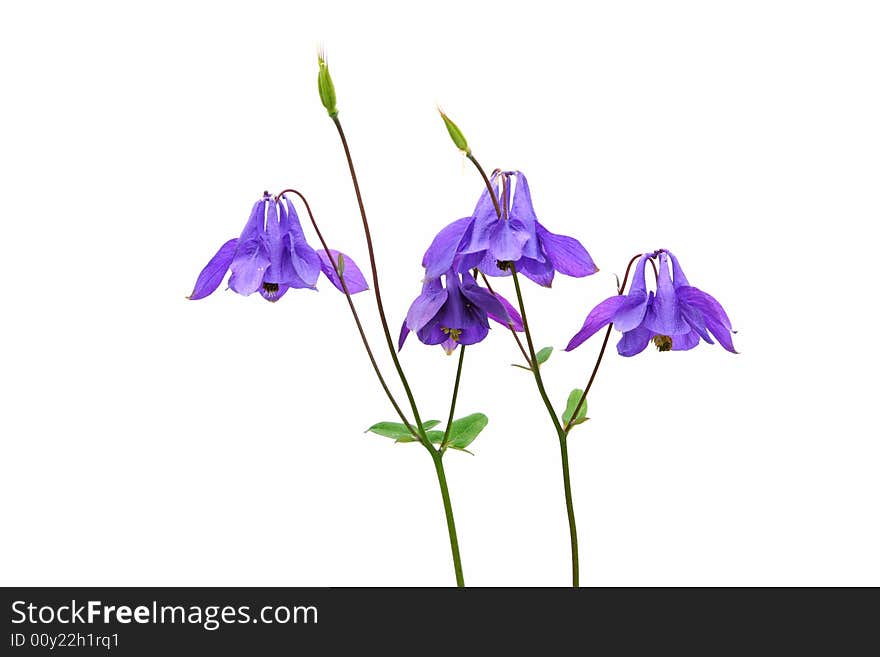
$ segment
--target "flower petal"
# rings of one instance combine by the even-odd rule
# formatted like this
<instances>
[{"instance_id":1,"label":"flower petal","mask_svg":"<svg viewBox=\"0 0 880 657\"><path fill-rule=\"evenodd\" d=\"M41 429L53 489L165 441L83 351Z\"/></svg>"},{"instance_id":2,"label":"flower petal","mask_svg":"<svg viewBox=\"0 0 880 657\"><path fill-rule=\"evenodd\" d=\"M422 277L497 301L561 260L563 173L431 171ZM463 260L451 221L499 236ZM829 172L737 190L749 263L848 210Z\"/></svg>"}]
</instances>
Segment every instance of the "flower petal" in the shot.
<instances>
[{"instance_id":1,"label":"flower petal","mask_svg":"<svg viewBox=\"0 0 880 657\"><path fill-rule=\"evenodd\" d=\"M248 220L239 238L240 242L256 239L265 234L265 213L268 197L265 196L254 204Z\"/></svg>"},{"instance_id":2,"label":"flower petal","mask_svg":"<svg viewBox=\"0 0 880 657\"><path fill-rule=\"evenodd\" d=\"M449 270L468 229L473 225L474 217L465 217L449 224L438 233L423 256L422 263L426 270L426 278L436 278Z\"/></svg>"},{"instance_id":3,"label":"flower petal","mask_svg":"<svg viewBox=\"0 0 880 657\"><path fill-rule=\"evenodd\" d=\"M732 341L731 331L713 317L706 315L704 315L707 327L712 334L725 349L732 353L740 353L736 351Z\"/></svg>"},{"instance_id":4,"label":"flower petal","mask_svg":"<svg viewBox=\"0 0 880 657\"><path fill-rule=\"evenodd\" d=\"M676 295L682 303L693 306L701 312L707 320L711 317L719 324L729 330L733 329L725 311L719 302L715 298L699 289L691 286L682 286L676 291Z\"/></svg>"},{"instance_id":5,"label":"flower petal","mask_svg":"<svg viewBox=\"0 0 880 657\"><path fill-rule=\"evenodd\" d=\"M551 287L554 277L555 272L552 263L548 260L541 262L525 257L521 257L516 263L516 267L517 271L534 282L545 287Z\"/></svg>"},{"instance_id":6,"label":"flower petal","mask_svg":"<svg viewBox=\"0 0 880 657\"><path fill-rule=\"evenodd\" d=\"M404 319L399 337L398 344L398 352L402 349L410 331L405 320Z\"/></svg>"},{"instance_id":7,"label":"flower petal","mask_svg":"<svg viewBox=\"0 0 880 657\"><path fill-rule=\"evenodd\" d=\"M697 346L700 341L700 334L695 330L691 330L690 332L685 334L672 336L672 350L678 350L682 351L689 350Z\"/></svg>"},{"instance_id":8,"label":"flower petal","mask_svg":"<svg viewBox=\"0 0 880 657\"><path fill-rule=\"evenodd\" d=\"M259 289L263 281L263 277L270 264L269 254L263 240L251 240L245 243L240 243L230 267L232 274L229 280L229 287L239 294L248 295Z\"/></svg>"},{"instance_id":9,"label":"flower petal","mask_svg":"<svg viewBox=\"0 0 880 657\"><path fill-rule=\"evenodd\" d=\"M691 329L681 312L677 294L672 281L669 268L668 255L662 251L659 256L659 267L657 283L657 290L649 310L645 317L644 325L656 334L671 336L689 333Z\"/></svg>"},{"instance_id":10,"label":"flower petal","mask_svg":"<svg viewBox=\"0 0 880 657\"><path fill-rule=\"evenodd\" d=\"M498 295L493 294L486 289L479 287L475 280L470 273L466 272L462 274L463 283L461 287L462 294L479 309L484 312L491 318L506 326L514 321L508 312L507 307L503 304Z\"/></svg>"},{"instance_id":11,"label":"flower petal","mask_svg":"<svg viewBox=\"0 0 880 657\"><path fill-rule=\"evenodd\" d=\"M617 344L618 353L622 356L629 357L636 355L644 350L653 336L653 332L643 326L640 326L630 331L624 332L620 340Z\"/></svg>"},{"instance_id":12,"label":"flower petal","mask_svg":"<svg viewBox=\"0 0 880 657\"><path fill-rule=\"evenodd\" d=\"M201 299L213 293L222 281L228 270L230 265L234 258L239 238L233 238L222 245L218 251L200 273L195 284L193 291L187 298L191 300Z\"/></svg>"},{"instance_id":13,"label":"flower petal","mask_svg":"<svg viewBox=\"0 0 880 657\"><path fill-rule=\"evenodd\" d=\"M344 292L342 285L337 274L336 267L340 254L344 264L343 277L350 294L355 294L370 289L363 274L354 261L348 256L334 249L330 249L330 254L329 259L326 251L322 249L315 251L319 257L321 269L324 274L339 291Z\"/></svg>"},{"instance_id":14,"label":"flower petal","mask_svg":"<svg viewBox=\"0 0 880 657\"><path fill-rule=\"evenodd\" d=\"M618 295L604 300L591 310L586 318L582 327L571 339L565 349L565 351L570 351L581 345L585 341L603 327L611 323L615 316L624 304L628 303L628 297L623 295Z\"/></svg>"},{"instance_id":15,"label":"flower petal","mask_svg":"<svg viewBox=\"0 0 880 657\"><path fill-rule=\"evenodd\" d=\"M576 239L566 236L552 233L538 222L535 229L545 255L550 259L554 269L563 274L574 277L584 277L596 273L598 269L582 244Z\"/></svg>"},{"instance_id":16,"label":"flower petal","mask_svg":"<svg viewBox=\"0 0 880 657\"><path fill-rule=\"evenodd\" d=\"M646 290L645 271L646 264L651 254L644 254L637 262L628 294L626 295L629 300L626 304L622 306L614 318L614 325L616 329L625 332L632 330L641 324L645 316L648 305L648 295Z\"/></svg>"},{"instance_id":17,"label":"flower petal","mask_svg":"<svg viewBox=\"0 0 880 657\"><path fill-rule=\"evenodd\" d=\"M677 289L682 286L689 286L689 282L681 268L677 258L670 251L666 251L670 258L672 264L673 280L674 285Z\"/></svg>"},{"instance_id":18,"label":"flower petal","mask_svg":"<svg viewBox=\"0 0 880 657\"><path fill-rule=\"evenodd\" d=\"M291 236L292 244L292 248L290 252L290 260L294 271L296 275L303 283L303 287L314 289L316 285L318 277L322 270L321 260L317 252L303 240L301 241ZM346 283L350 282L347 277Z\"/></svg>"},{"instance_id":19,"label":"flower petal","mask_svg":"<svg viewBox=\"0 0 880 657\"><path fill-rule=\"evenodd\" d=\"M520 332L524 331L522 317L515 307L504 297L500 294L496 292L494 294L504 307L509 318L509 321L515 331ZM489 318L507 327L509 325L507 320L490 312L487 312Z\"/></svg>"},{"instance_id":20,"label":"flower petal","mask_svg":"<svg viewBox=\"0 0 880 657\"><path fill-rule=\"evenodd\" d=\"M412 303L407 313L406 324L409 330L418 331L435 318L447 300L448 296L447 290L443 288L440 279L432 279L424 283L422 292Z\"/></svg>"}]
</instances>

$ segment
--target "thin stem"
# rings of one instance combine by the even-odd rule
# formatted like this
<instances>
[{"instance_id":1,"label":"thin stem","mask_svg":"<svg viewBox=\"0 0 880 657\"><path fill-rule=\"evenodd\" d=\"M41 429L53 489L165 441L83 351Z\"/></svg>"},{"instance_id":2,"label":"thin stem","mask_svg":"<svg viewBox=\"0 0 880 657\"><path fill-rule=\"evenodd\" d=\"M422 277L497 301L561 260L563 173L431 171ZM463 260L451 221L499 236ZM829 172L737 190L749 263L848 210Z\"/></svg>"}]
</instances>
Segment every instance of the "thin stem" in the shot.
<instances>
[{"instance_id":1,"label":"thin stem","mask_svg":"<svg viewBox=\"0 0 880 657\"><path fill-rule=\"evenodd\" d=\"M387 397L403 423L414 436L420 436L411 425L392 394L381 372L370 346L344 277L337 272L340 282L362 342L374 371ZM299 197L304 205L317 236L329 260L331 260L331 253L307 200L299 191L292 189L287 189L278 194L276 198L280 198L286 193L292 193ZM336 271L336 263L331 262L331 267Z\"/></svg>"},{"instance_id":2,"label":"thin stem","mask_svg":"<svg viewBox=\"0 0 880 657\"><path fill-rule=\"evenodd\" d=\"M389 352L410 404L420 435L426 446L430 446L423 425L413 394L399 360L389 328L382 300L375 255L368 221L353 161L344 131L338 117L334 116L332 119L337 129L344 151L348 165L362 221L370 263L375 298L379 315Z\"/></svg>"},{"instance_id":3,"label":"thin stem","mask_svg":"<svg viewBox=\"0 0 880 657\"><path fill-rule=\"evenodd\" d=\"M457 587L464 587L464 579L455 524L448 487L442 460L442 454L436 451L432 450L432 457L437 475L442 497L446 519L455 572L456 581Z\"/></svg>"},{"instance_id":4,"label":"thin stem","mask_svg":"<svg viewBox=\"0 0 880 657\"><path fill-rule=\"evenodd\" d=\"M515 267L511 265L518 304L523 321L524 332L526 337L530 359L533 364L537 363L533 342L528 322L518 277ZM533 373L539 393L552 420L555 428L560 436L565 435L559 420L546 392L539 367L533 365L531 369Z\"/></svg>"},{"instance_id":5,"label":"thin stem","mask_svg":"<svg viewBox=\"0 0 880 657\"><path fill-rule=\"evenodd\" d=\"M501 207L494 189L487 175L482 167L472 153L468 153L467 156L477 169L482 177L491 197L498 217L501 217Z\"/></svg>"},{"instance_id":6,"label":"thin stem","mask_svg":"<svg viewBox=\"0 0 880 657\"><path fill-rule=\"evenodd\" d=\"M567 514L570 532L570 538L572 569L572 585L575 589L579 587L579 554L576 521L574 511L569 468L569 461L567 445L567 437L563 434L559 440L561 455L562 472Z\"/></svg>"},{"instance_id":7,"label":"thin stem","mask_svg":"<svg viewBox=\"0 0 880 657\"><path fill-rule=\"evenodd\" d=\"M574 587L579 587L579 563L577 530L571 490L566 434L547 395L535 354L533 341L531 336L517 272L515 266L511 265L513 279L530 356L533 364L532 370L539 393L552 420L559 439L562 461L564 491L570 535L572 570L572 582Z\"/></svg>"},{"instance_id":8,"label":"thin stem","mask_svg":"<svg viewBox=\"0 0 880 657\"><path fill-rule=\"evenodd\" d=\"M456 375L453 390L450 406L449 415L443 439L440 448L441 453L445 451L448 445L451 428L453 422L455 409L459 390L465 352L465 345L461 345Z\"/></svg>"}]
</instances>

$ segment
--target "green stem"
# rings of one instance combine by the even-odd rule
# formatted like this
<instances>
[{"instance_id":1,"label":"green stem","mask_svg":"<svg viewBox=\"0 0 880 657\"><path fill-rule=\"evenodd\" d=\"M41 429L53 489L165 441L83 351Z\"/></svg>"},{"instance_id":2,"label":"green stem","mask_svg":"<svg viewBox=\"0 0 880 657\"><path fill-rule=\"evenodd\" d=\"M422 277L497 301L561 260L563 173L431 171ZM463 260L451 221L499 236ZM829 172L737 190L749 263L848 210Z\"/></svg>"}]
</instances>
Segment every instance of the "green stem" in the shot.
<instances>
[{"instance_id":1,"label":"green stem","mask_svg":"<svg viewBox=\"0 0 880 657\"><path fill-rule=\"evenodd\" d=\"M454 518L444 469L442 461L442 454L432 449L431 453L437 475L442 497L445 513L455 573L457 587L464 587L464 579Z\"/></svg>"},{"instance_id":2,"label":"green stem","mask_svg":"<svg viewBox=\"0 0 880 657\"><path fill-rule=\"evenodd\" d=\"M561 455L564 488L567 512L570 534L571 556L572 564L572 586L576 588L579 587L579 562L577 530L572 497L571 489L567 443L567 436L561 435L559 439Z\"/></svg>"},{"instance_id":3,"label":"green stem","mask_svg":"<svg viewBox=\"0 0 880 657\"><path fill-rule=\"evenodd\" d=\"M454 418L454 414L459 390L465 352L465 345L461 345L460 348L459 358L450 406L449 415L445 431L443 440L440 447L440 452L443 453L446 449L448 444L451 428Z\"/></svg>"},{"instance_id":4,"label":"green stem","mask_svg":"<svg viewBox=\"0 0 880 657\"><path fill-rule=\"evenodd\" d=\"M572 569L572 580L574 588L579 586L579 569L577 531L571 489L568 456L566 433L562 426L546 392L535 354L534 345L529 326L518 276L515 267L511 265L514 284L518 303L523 322L523 326L532 365L532 370L538 390L556 430L560 445L562 459L563 481L570 534Z\"/></svg>"}]
</instances>

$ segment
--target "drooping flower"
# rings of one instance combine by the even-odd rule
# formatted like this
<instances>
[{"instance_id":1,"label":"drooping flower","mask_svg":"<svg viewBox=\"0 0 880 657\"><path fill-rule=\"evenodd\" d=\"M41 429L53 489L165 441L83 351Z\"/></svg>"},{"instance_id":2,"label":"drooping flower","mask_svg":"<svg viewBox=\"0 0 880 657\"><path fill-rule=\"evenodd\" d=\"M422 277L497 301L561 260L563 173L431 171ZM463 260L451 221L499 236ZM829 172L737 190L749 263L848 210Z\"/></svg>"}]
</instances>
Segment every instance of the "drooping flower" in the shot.
<instances>
[{"instance_id":1,"label":"drooping flower","mask_svg":"<svg viewBox=\"0 0 880 657\"><path fill-rule=\"evenodd\" d=\"M629 292L606 299L596 306L589 314L579 332L575 334L567 346L566 352L576 348L603 327L610 323L623 334L617 345L619 355L631 356L641 353L652 339L659 351L688 350L698 345L701 338L710 344L714 344L710 334L729 352L736 353L732 341L730 320L720 303L710 295L690 285L676 257L666 249L640 256L636 266ZM647 290L645 278L645 264L652 258L658 259L657 283L656 292Z\"/></svg>"},{"instance_id":2,"label":"drooping flower","mask_svg":"<svg viewBox=\"0 0 880 657\"><path fill-rule=\"evenodd\" d=\"M411 331L415 332L420 341L429 345L441 345L450 354L459 344L470 345L480 342L488 335L490 318L506 327L511 326L518 331L523 331L522 319L510 303L500 295L479 287L472 274L467 271L460 274L450 268L445 274L445 288L440 277L425 280L421 294L413 302L404 321L399 340L399 348L403 347L404 342Z\"/></svg>"},{"instance_id":3,"label":"drooping flower","mask_svg":"<svg viewBox=\"0 0 880 657\"><path fill-rule=\"evenodd\" d=\"M529 186L525 176L519 170L494 173L490 182L499 202L501 213L499 217L488 189L484 190L471 216L460 219L446 226L435 238L425 254L422 262L428 279L440 276L456 263L456 270L462 272L475 268L490 276L509 276L511 263L521 273L538 284L550 287L556 271L574 277L584 277L599 271L589 254L579 241L571 237L552 233L537 220L531 198ZM511 194L511 185L515 179L515 191Z\"/></svg>"},{"instance_id":4,"label":"drooping flower","mask_svg":"<svg viewBox=\"0 0 880 657\"><path fill-rule=\"evenodd\" d=\"M189 299L196 300L204 298L214 292L223 280L228 270L232 272L228 282L229 288L241 295L249 295L257 291L270 302L278 301L290 288L315 289L318 277L322 271L338 289L342 290L336 270L339 257L345 262L343 276L351 294L367 290L367 283L354 261L334 250L328 255L323 249L316 251L307 242L295 208L286 196L281 197L284 202L280 203L265 191L263 197L254 204L249 218L239 238L233 238L223 245L200 273Z\"/></svg>"}]
</instances>

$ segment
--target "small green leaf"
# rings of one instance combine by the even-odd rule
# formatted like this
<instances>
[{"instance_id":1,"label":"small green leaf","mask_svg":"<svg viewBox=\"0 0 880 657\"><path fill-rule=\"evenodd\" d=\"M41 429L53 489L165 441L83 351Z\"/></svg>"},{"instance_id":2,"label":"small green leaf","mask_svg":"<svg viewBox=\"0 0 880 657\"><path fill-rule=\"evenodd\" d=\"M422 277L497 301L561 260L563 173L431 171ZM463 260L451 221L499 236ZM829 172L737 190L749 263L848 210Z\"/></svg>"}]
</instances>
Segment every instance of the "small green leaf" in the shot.
<instances>
[{"instance_id":1,"label":"small green leaf","mask_svg":"<svg viewBox=\"0 0 880 657\"><path fill-rule=\"evenodd\" d=\"M444 437L445 433L444 431L436 430L434 431L427 431L427 436L430 442L436 444L441 443Z\"/></svg>"},{"instance_id":2,"label":"small green leaf","mask_svg":"<svg viewBox=\"0 0 880 657\"><path fill-rule=\"evenodd\" d=\"M417 440L410 432L404 424L393 422L378 422L366 430L370 432L393 439L397 442L413 442ZM422 423L426 431L440 424L438 420L432 420Z\"/></svg>"},{"instance_id":3,"label":"small green leaf","mask_svg":"<svg viewBox=\"0 0 880 657\"><path fill-rule=\"evenodd\" d=\"M463 449L473 442L487 425L489 420L485 414L479 413L475 413L456 420L452 423L449 433L449 446L456 449Z\"/></svg>"},{"instance_id":4,"label":"small green leaf","mask_svg":"<svg viewBox=\"0 0 880 657\"><path fill-rule=\"evenodd\" d=\"M573 419L571 419L575 409L583 393L581 389L575 389L569 394L565 410L562 416L562 421L565 426L574 426L586 421L587 404L587 400L585 400L578 412L577 416Z\"/></svg>"},{"instance_id":5,"label":"small green leaf","mask_svg":"<svg viewBox=\"0 0 880 657\"><path fill-rule=\"evenodd\" d=\"M545 347L536 353L535 358L538 364L542 364L548 360L550 356L553 351L553 347Z\"/></svg>"}]
</instances>

